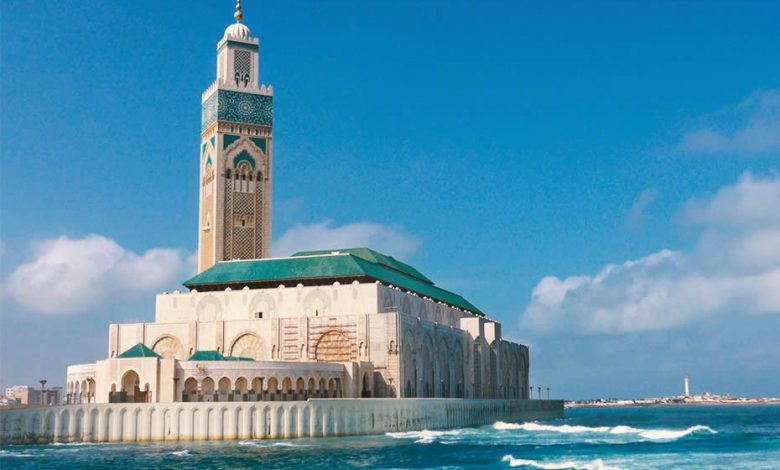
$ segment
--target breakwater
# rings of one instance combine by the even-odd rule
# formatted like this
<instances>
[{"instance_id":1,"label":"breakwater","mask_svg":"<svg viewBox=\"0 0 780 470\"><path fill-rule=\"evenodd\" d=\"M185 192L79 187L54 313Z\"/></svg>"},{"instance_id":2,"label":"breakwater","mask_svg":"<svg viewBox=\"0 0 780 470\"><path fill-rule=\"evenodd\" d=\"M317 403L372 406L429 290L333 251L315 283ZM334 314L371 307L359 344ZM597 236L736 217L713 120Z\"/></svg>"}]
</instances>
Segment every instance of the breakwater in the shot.
<instances>
[{"instance_id":1,"label":"breakwater","mask_svg":"<svg viewBox=\"0 0 780 470\"><path fill-rule=\"evenodd\" d=\"M483 425L502 420L516 422L563 417L563 402L559 400L474 400L452 399L311 399L306 401L270 402L207 402L185 403L87 404L6 410L0 411L0 444L18 444L64 442L128 442L253 439L279 439L377 434L428 429L442 429Z\"/></svg>"}]
</instances>

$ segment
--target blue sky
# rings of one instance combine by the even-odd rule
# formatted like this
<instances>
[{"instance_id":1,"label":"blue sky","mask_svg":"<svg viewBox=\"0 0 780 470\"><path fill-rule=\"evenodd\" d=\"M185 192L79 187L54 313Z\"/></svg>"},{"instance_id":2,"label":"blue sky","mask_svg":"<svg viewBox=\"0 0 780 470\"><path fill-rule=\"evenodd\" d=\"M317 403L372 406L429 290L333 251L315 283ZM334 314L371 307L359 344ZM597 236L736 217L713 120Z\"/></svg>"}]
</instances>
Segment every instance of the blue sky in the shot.
<instances>
[{"instance_id":1,"label":"blue sky","mask_svg":"<svg viewBox=\"0 0 780 470\"><path fill-rule=\"evenodd\" d=\"M274 254L285 255L294 249L369 245L410 262L445 287L459 292L504 324L504 334L532 346L532 381L565 398L679 394L683 375L689 374L694 391L780 396L780 38L777 31L777 2L532 3L488 2L246 2L244 21L261 41L261 81L274 85ZM2 37L0 238L1 242L0 384L64 382L65 365L105 358L108 323L153 320L154 293L174 288L190 274L196 234L200 94L215 78L215 46L232 17L232 2L29 2L2 0Z\"/></svg>"}]
</instances>

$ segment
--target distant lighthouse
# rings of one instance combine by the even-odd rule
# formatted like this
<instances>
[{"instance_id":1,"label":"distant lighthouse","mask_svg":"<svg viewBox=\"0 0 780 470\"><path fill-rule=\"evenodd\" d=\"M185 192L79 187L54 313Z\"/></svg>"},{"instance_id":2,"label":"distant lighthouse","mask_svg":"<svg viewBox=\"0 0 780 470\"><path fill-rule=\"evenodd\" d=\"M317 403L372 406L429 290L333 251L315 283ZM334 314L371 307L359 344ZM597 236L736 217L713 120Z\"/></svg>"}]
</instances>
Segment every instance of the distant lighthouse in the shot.
<instances>
[{"instance_id":1,"label":"distant lighthouse","mask_svg":"<svg viewBox=\"0 0 780 470\"><path fill-rule=\"evenodd\" d=\"M688 376L685 376L684 381L684 396L686 397L690 397L689 380Z\"/></svg>"}]
</instances>

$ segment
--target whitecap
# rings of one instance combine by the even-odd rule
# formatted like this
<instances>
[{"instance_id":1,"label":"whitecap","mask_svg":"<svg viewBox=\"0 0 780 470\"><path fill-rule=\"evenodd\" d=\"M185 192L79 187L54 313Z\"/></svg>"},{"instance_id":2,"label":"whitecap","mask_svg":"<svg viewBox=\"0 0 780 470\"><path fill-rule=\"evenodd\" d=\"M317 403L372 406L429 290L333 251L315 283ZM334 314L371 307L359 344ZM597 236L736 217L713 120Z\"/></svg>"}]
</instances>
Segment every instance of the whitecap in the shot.
<instances>
[{"instance_id":1,"label":"whitecap","mask_svg":"<svg viewBox=\"0 0 780 470\"><path fill-rule=\"evenodd\" d=\"M171 453L173 455L182 457L185 456L189 456L191 455L189 450L185 449L185 450L176 451Z\"/></svg>"},{"instance_id":2,"label":"whitecap","mask_svg":"<svg viewBox=\"0 0 780 470\"><path fill-rule=\"evenodd\" d=\"M298 444L292 442L286 441L271 442L257 441L240 441L238 444L242 446L245 446L261 448L282 447L305 447L304 445Z\"/></svg>"},{"instance_id":3,"label":"whitecap","mask_svg":"<svg viewBox=\"0 0 780 470\"><path fill-rule=\"evenodd\" d=\"M33 457L35 456L32 454L28 454L20 452L16 452L3 450L0 450L0 457L16 457L20 458Z\"/></svg>"},{"instance_id":4,"label":"whitecap","mask_svg":"<svg viewBox=\"0 0 780 470\"><path fill-rule=\"evenodd\" d=\"M694 434L717 434L717 431L707 426L701 425L695 425L683 430L667 429L642 429L624 425L620 425L612 427L604 426L595 427L572 425L549 425L532 422L519 424L515 423L499 422L494 423L493 428L497 430L522 430L532 432L554 432L564 434L596 433L618 435L635 435L642 438L650 440L673 440Z\"/></svg>"},{"instance_id":5,"label":"whitecap","mask_svg":"<svg viewBox=\"0 0 780 470\"><path fill-rule=\"evenodd\" d=\"M430 430L412 431L402 432L386 433L387 436L399 439L416 439L414 443L427 444L433 443L438 438L446 436L458 436L462 431L460 428L455 430L438 431Z\"/></svg>"},{"instance_id":6,"label":"whitecap","mask_svg":"<svg viewBox=\"0 0 780 470\"><path fill-rule=\"evenodd\" d=\"M677 439L694 434L717 434L717 431L707 426L701 425L696 425L683 430L646 430L639 433L640 436L652 440L672 440Z\"/></svg>"},{"instance_id":7,"label":"whitecap","mask_svg":"<svg viewBox=\"0 0 780 470\"><path fill-rule=\"evenodd\" d=\"M503 457L502 462L507 462L510 467L519 467L534 468L546 470L622 470L620 467L608 466L600 459L596 459L588 462L574 461L543 462L527 459L519 459L515 458L511 455L507 455Z\"/></svg>"}]
</instances>

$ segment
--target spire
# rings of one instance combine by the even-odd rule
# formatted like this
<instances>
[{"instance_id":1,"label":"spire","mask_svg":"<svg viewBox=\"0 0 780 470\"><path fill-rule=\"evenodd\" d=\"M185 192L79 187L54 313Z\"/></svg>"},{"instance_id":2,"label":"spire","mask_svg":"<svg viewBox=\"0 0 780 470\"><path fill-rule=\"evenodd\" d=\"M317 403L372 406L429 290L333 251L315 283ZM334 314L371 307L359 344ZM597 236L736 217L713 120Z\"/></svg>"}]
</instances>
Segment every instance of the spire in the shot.
<instances>
[{"instance_id":1,"label":"spire","mask_svg":"<svg viewBox=\"0 0 780 470\"><path fill-rule=\"evenodd\" d=\"M243 15L241 11L242 7L241 6L241 0L237 0L237 2L235 8L234 18L235 18L237 23L241 23L240 22L243 17Z\"/></svg>"}]
</instances>

